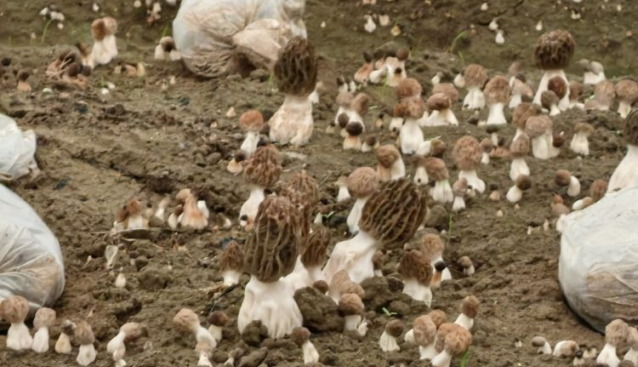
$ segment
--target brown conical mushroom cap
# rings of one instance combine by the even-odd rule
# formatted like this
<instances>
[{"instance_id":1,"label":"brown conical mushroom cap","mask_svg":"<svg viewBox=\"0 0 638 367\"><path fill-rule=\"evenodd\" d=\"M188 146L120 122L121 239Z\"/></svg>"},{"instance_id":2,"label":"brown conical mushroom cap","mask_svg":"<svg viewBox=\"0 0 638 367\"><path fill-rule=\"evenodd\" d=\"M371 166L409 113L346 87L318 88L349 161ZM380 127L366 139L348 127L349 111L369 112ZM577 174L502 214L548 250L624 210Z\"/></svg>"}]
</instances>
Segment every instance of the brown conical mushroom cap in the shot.
<instances>
[{"instance_id":1,"label":"brown conical mushroom cap","mask_svg":"<svg viewBox=\"0 0 638 367\"><path fill-rule=\"evenodd\" d=\"M357 294L349 293L341 296L339 303L339 310L344 316L361 315L364 311L364 305L360 297Z\"/></svg>"},{"instance_id":2,"label":"brown conical mushroom cap","mask_svg":"<svg viewBox=\"0 0 638 367\"><path fill-rule=\"evenodd\" d=\"M431 145L430 156L438 158L442 158L444 154L447 150L447 146L445 142L439 139L435 139L431 141Z\"/></svg>"},{"instance_id":3,"label":"brown conical mushroom cap","mask_svg":"<svg viewBox=\"0 0 638 367\"><path fill-rule=\"evenodd\" d=\"M559 76L556 76L551 78L548 82L548 87L547 85L548 90L554 92L556 96L560 99L564 98L565 94L566 96L568 86L563 78Z\"/></svg>"},{"instance_id":4,"label":"brown conical mushroom cap","mask_svg":"<svg viewBox=\"0 0 638 367\"><path fill-rule=\"evenodd\" d=\"M457 140L453 150L453 155L457 168L462 171L473 171L480 164L482 155L482 150L478 141L472 136L467 135Z\"/></svg>"},{"instance_id":5,"label":"brown conical mushroom cap","mask_svg":"<svg viewBox=\"0 0 638 367\"><path fill-rule=\"evenodd\" d=\"M76 327L74 333L74 337L78 344L82 346L83 345L89 345L94 343L95 339L94 334L90 325L85 321L81 321Z\"/></svg>"},{"instance_id":6,"label":"brown conical mushroom cap","mask_svg":"<svg viewBox=\"0 0 638 367\"><path fill-rule=\"evenodd\" d=\"M576 44L572 36L569 32L562 30L556 30L542 35L538 40L535 49L535 62L537 67L546 70L555 70L564 69L568 67L575 50Z\"/></svg>"},{"instance_id":7,"label":"brown conical mushroom cap","mask_svg":"<svg viewBox=\"0 0 638 367\"><path fill-rule=\"evenodd\" d=\"M429 111L439 111L449 109L452 103L449 97L442 93L437 93L430 96L427 101L427 107Z\"/></svg>"},{"instance_id":8,"label":"brown conical mushroom cap","mask_svg":"<svg viewBox=\"0 0 638 367\"><path fill-rule=\"evenodd\" d=\"M455 88L453 84L449 83L439 83L433 87L432 94L434 94L441 93L445 95L449 98L451 103L453 103L458 100L459 96L458 90Z\"/></svg>"},{"instance_id":9,"label":"brown conical mushroom cap","mask_svg":"<svg viewBox=\"0 0 638 367\"><path fill-rule=\"evenodd\" d=\"M43 327L47 327L48 328L52 326L55 321L56 317L56 312L49 308L41 308L36 311L35 317L33 322L35 330L37 330Z\"/></svg>"},{"instance_id":10,"label":"brown conical mushroom cap","mask_svg":"<svg viewBox=\"0 0 638 367\"><path fill-rule=\"evenodd\" d=\"M615 87L615 91L617 96L620 100L625 102L632 103L638 99L638 83L632 80L626 79L618 82Z\"/></svg>"},{"instance_id":11,"label":"brown conical mushroom cap","mask_svg":"<svg viewBox=\"0 0 638 367\"><path fill-rule=\"evenodd\" d=\"M472 319L476 318L477 315L479 310L480 301L474 296L468 296L463 299L461 306L461 312L468 317Z\"/></svg>"},{"instance_id":12,"label":"brown conical mushroom cap","mask_svg":"<svg viewBox=\"0 0 638 367\"><path fill-rule=\"evenodd\" d=\"M563 187L565 187L569 185L571 181L571 175L569 171L565 170L558 170L555 177L555 181L556 185Z\"/></svg>"},{"instance_id":13,"label":"brown conical mushroom cap","mask_svg":"<svg viewBox=\"0 0 638 367\"><path fill-rule=\"evenodd\" d=\"M387 323L385 327L385 332L391 336L395 338L399 338L403 332L404 328L404 327L403 323L399 320L392 320Z\"/></svg>"},{"instance_id":14,"label":"brown conical mushroom cap","mask_svg":"<svg viewBox=\"0 0 638 367\"><path fill-rule=\"evenodd\" d=\"M411 279L416 279L421 285L429 286L431 282L433 274L433 269L430 263L430 259L426 257L423 253L417 250L410 250L403 254L398 270L399 274L406 280Z\"/></svg>"},{"instance_id":15,"label":"brown conical mushroom cap","mask_svg":"<svg viewBox=\"0 0 638 367\"><path fill-rule=\"evenodd\" d=\"M363 125L359 122L350 122L346 125L345 129L348 135L351 136L356 137L360 135L363 131Z\"/></svg>"},{"instance_id":16,"label":"brown conical mushroom cap","mask_svg":"<svg viewBox=\"0 0 638 367\"><path fill-rule=\"evenodd\" d=\"M603 198L608 190L608 183L605 181L601 179L596 179L592 184L590 188L590 195L592 199L596 202Z\"/></svg>"},{"instance_id":17,"label":"brown conical mushroom cap","mask_svg":"<svg viewBox=\"0 0 638 367\"><path fill-rule=\"evenodd\" d=\"M419 96L415 97L405 98L395 105L394 110L394 117L409 118L418 119L422 117L425 111L425 103L421 97Z\"/></svg>"},{"instance_id":18,"label":"brown conical mushroom cap","mask_svg":"<svg viewBox=\"0 0 638 367\"><path fill-rule=\"evenodd\" d=\"M427 209L427 202L426 197L411 180L401 179L385 183L381 186L380 190L371 196L364 206L359 224L360 229L365 232L384 245L395 247L401 246L411 239L419 226L423 223Z\"/></svg>"},{"instance_id":19,"label":"brown conical mushroom cap","mask_svg":"<svg viewBox=\"0 0 638 367\"><path fill-rule=\"evenodd\" d=\"M425 255L427 257L434 259L441 257L445 249L445 245L443 241L440 236L436 234L428 233L422 237L421 244L421 250Z\"/></svg>"},{"instance_id":20,"label":"brown conical mushroom cap","mask_svg":"<svg viewBox=\"0 0 638 367\"><path fill-rule=\"evenodd\" d=\"M513 140L510 146L510 153L512 158L523 158L529 154L531 142L529 136L524 133L520 135L514 140Z\"/></svg>"},{"instance_id":21,"label":"brown conical mushroom cap","mask_svg":"<svg viewBox=\"0 0 638 367\"><path fill-rule=\"evenodd\" d=\"M431 345L435 340L437 331L437 327L433 320L429 316L425 315L419 317L414 320L413 325L413 333L415 341L419 346L424 347Z\"/></svg>"},{"instance_id":22,"label":"brown conical mushroom cap","mask_svg":"<svg viewBox=\"0 0 638 367\"><path fill-rule=\"evenodd\" d=\"M312 285L313 288L317 289L320 293L324 294L328 292L329 288L329 287L328 283L324 280L317 280L319 281L315 281Z\"/></svg>"},{"instance_id":23,"label":"brown conical mushroom cap","mask_svg":"<svg viewBox=\"0 0 638 367\"><path fill-rule=\"evenodd\" d=\"M348 108L352 105L352 103L354 100L354 96L352 93L345 91L339 93L336 99L336 102L339 107Z\"/></svg>"},{"instance_id":24,"label":"brown conical mushroom cap","mask_svg":"<svg viewBox=\"0 0 638 367\"><path fill-rule=\"evenodd\" d=\"M437 333L436 340L435 349L439 352L443 352L445 344L445 339L448 334L459 328L463 328L461 326L453 323L446 322L439 325Z\"/></svg>"},{"instance_id":25,"label":"brown conical mushroom cap","mask_svg":"<svg viewBox=\"0 0 638 367\"><path fill-rule=\"evenodd\" d=\"M579 100L582 93L583 87L582 83L575 81L571 80L569 84L570 97L570 101L577 101Z\"/></svg>"},{"instance_id":26,"label":"brown conical mushroom cap","mask_svg":"<svg viewBox=\"0 0 638 367\"><path fill-rule=\"evenodd\" d=\"M196 332L198 327L200 323L199 317L193 311L189 309L183 308L175 315L172 321L174 326L179 332L184 333L192 333Z\"/></svg>"},{"instance_id":27,"label":"brown conical mushroom cap","mask_svg":"<svg viewBox=\"0 0 638 367\"><path fill-rule=\"evenodd\" d=\"M367 94L363 93L359 93L353 100L351 106L353 110L357 112L360 116L364 116L368 111L370 103L370 98Z\"/></svg>"},{"instance_id":28,"label":"brown conical mushroom cap","mask_svg":"<svg viewBox=\"0 0 638 367\"><path fill-rule=\"evenodd\" d=\"M638 146L638 109L631 112L627 117L625 123L624 131L624 135L625 139L628 144Z\"/></svg>"},{"instance_id":29,"label":"brown conical mushroom cap","mask_svg":"<svg viewBox=\"0 0 638 367\"><path fill-rule=\"evenodd\" d=\"M398 99L401 100L407 98L416 96L420 97L422 92L422 88L420 84L416 79L412 78L406 78L400 82L396 89L396 94Z\"/></svg>"},{"instance_id":30,"label":"brown conical mushroom cap","mask_svg":"<svg viewBox=\"0 0 638 367\"><path fill-rule=\"evenodd\" d=\"M627 341L630 334L629 326L622 320L618 319L611 322L606 326L605 331L605 342L613 346L618 347L623 346Z\"/></svg>"},{"instance_id":31,"label":"brown conical mushroom cap","mask_svg":"<svg viewBox=\"0 0 638 367\"><path fill-rule=\"evenodd\" d=\"M269 145L258 148L254 154L246 161L244 172L244 176L247 182L251 184L266 188L272 188L278 180L280 176L282 169L280 161L280 156L278 151L273 145Z\"/></svg>"},{"instance_id":32,"label":"brown conical mushroom cap","mask_svg":"<svg viewBox=\"0 0 638 367\"><path fill-rule=\"evenodd\" d=\"M526 121L531 117L536 116L541 114L541 109L539 105L524 102L520 104L514 109L512 117L513 122L517 127L521 129L525 129Z\"/></svg>"},{"instance_id":33,"label":"brown conical mushroom cap","mask_svg":"<svg viewBox=\"0 0 638 367\"><path fill-rule=\"evenodd\" d=\"M485 100L486 104L490 105L498 103L503 104L507 103L510 93L509 81L505 77L501 76L496 76L491 78L485 87L484 92Z\"/></svg>"},{"instance_id":34,"label":"brown conical mushroom cap","mask_svg":"<svg viewBox=\"0 0 638 367\"><path fill-rule=\"evenodd\" d=\"M311 94L315 89L317 82L318 61L316 56L314 47L310 41L302 37L294 37L287 43L274 68L274 73L278 80L278 86L280 91L286 94L305 96Z\"/></svg>"},{"instance_id":35,"label":"brown conical mushroom cap","mask_svg":"<svg viewBox=\"0 0 638 367\"><path fill-rule=\"evenodd\" d=\"M254 228L246 242L244 267L245 271L263 282L274 282L287 275L294 269L298 251L298 241L295 216L297 215L295 208L288 199L283 197L269 196L259 205L259 209L254 222Z\"/></svg>"},{"instance_id":36,"label":"brown conical mushroom cap","mask_svg":"<svg viewBox=\"0 0 638 367\"><path fill-rule=\"evenodd\" d=\"M452 188L453 194L456 196L460 197L464 197L467 193L468 187L468 183L467 179L463 178L461 178L455 182Z\"/></svg>"},{"instance_id":37,"label":"brown conical mushroom cap","mask_svg":"<svg viewBox=\"0 0 638 367\"><path fill-rule=\"evenodd\" d=\"M587 135L585 136L589 136L593 133L594 129L591 125L587 123L582 123L580 122L575 124L574 129L574 133L581 133Z\"/></svg>"},{"instance_id":38,"label":"brown conical mushroom cap","mask_svg":"<svg viewBox=\"0 0 638 367\"><path fill-rule=\"evenodd\" d=\"M371 147L375 146L377 144L377 140L376 136L372 135L370 136L368 136L365 140L365 144Z\"/></svg>"},{"instance_id":39,"label":"brown conical mushroom cap","mask_svg":"<svg viewBox=\"0 0 638 367\"><path fill-rule=\"evenodd\" d=\"M462 256L464 257L459 258L458 262L460 266L464 269L467 269L473 266L473 263L471 259L467 256Z\"/></svg>"},{"instance_id":40,"label":"brown conical mushroom cap","mask_svg":"<svg viewBox=\"0 0 638 367\"><path fill-rule=\"evenodd\" d=\"M469 331L462 327L456 324L457 327L450 331L445 338L444 347L445 351L452 356L461 355L469 348L472 343L472 335Z\"/></svg>"},{"instance_id":41,"label":"brown conical mushroom cap","mask_svg":"<svg viewBox=\"0 0 638 367\"><path fill-rule=\"evenodd\" d=\"M249 132L260 132L264 125L264 121L263 116L260 111L256 110L250 110L241 115L240 120L240 126L242 130Z\"/></svg>"},{"instance_id":42,"label":"brown conical mushroom cap","mask_svg":"<svg viewBox=\"0 0 638 367\"><path fill-rule=\"evenodd\" d=\"M345 128L349 122L350 121L349 117L346 113L342 113L338 115L337 120L338 123L340 128Z\"/></svg>"},{"instance_id":43,"label":"brown conical mushroom cap","mask_svg":"<svg viewBox=\"0 0 638 367\"><path fill-rule=\"evenodd\" d=\"M466 67L464 73L464 78L466 82L466 85L468 88L473 87L477 87L482 88L485 84L488 77L485 68L480 65L476 64L471 64Z\"/></svg>"},{"instance_id":44,"label":"brown conical mushroom cap","mask_svg":"<svg viewBox=\"0 0 638 367\"><path fill-rule=\"evenodd\" d=\"M551 119L547 116L543 115L533 116L528 119L525 125L525 132L532 140L539 137L543 135L548 131L551 131L553 123Z\"/></svg>"},{"instance_id":45,"label":"brown conical mushroom cap","mask_svg":"<svg viewBox=\"0 0 638 367\"><path fill-rule=\"evenodd\" d=\"M29 312L29 308L28 301L24 298L20 296L14 296L0 302L0 316L5 320L12 324L21 323L25 320Z\"/></svg>"},{"instance_id":46,"label":"brown conical mushroom cap","mask_svg":"<svg viewBox=\"0 0 638 367\"><path fill-rule=\"evenodd\" d=\"M432 177L436 181L443 181L449 179L449 174L445 163L442 159L431 157L426 159L426 166L425 166L427 174Z\"/></svg>"},{"instance_id":47,"label":"brown conical mushroom cap","mask_svg":"<svg viewBox=\"0 0 638 367\"><path fill-rule=\"evenodd\" d=\"M525 191L531 188L532 183L530 177L526 175L519 175L515 183L517 188L523 191Z\"/></svg>"},{"instance_id":48,"label":"brown conical mushroom cap","mask_svg":"<svg viewBox=\"0 0 638 367\"><path fill-rule=\"evenodd\" d=\"M433 310L426 316L429 316L435 324L438 329L440 325L441 325L447 322L447 316L444 311L440 310Z\"/></svg>"},{"instance_id":49,"label":"brown conical mushroom cap","mask_svg":"<svg viewBox=\"0 0 638 367\"><path fill-rule=\"evenodd\" d=\"M485 138L480 142L480 146L483 152L489 154L494 148L494 147L490 138Z\"/></svg>"},{"instance_id":50,"label":"brown conical mushroom cap","mask_svg":"<svg viewBox=\"0 0 638 367\"><path fill-rule=\"evenodd\" d=\"M308 342L310 336L310 332L307 328L303 327L295 327L292 331L291 335L290 336L291 341L299 346L301 346L307 342Z\"/></svg>"},{"instance_id":51,"label":"brown conical mushroom cap","mask_svg":"<svg viewBox=\"0 0 638 367\"><path fill-rule=\"evenodd\" d=\"M551 110L552 106L558 105L559 101L560 103L560 98L553 92L549 90L548 90L541 93L541 105L543 108L547 110Z\"/></svg>"},{"instance_id":52,"label":"brown conical mushroom cap","mask_svg":"<svg viewBox=\"0 0 638 367\"><path fill-rule=\"evenodd\" d=\"M303 170L296 173L289 178L286 185L286 190L292 190L297 191L303 194L307 202L314 207L319 203L320 197L320 191L318 185L316 181L312 176L308 175L307 171Z\"/></svg>"},{"instance_id":53,"label":"brown conical mushroom cap","mask_svg":"<svg viewBox=\"0 0 638 367\"><path fill-rule=\"evenodd\" d=\"M330 231L326 227L320 226L314 230L312 234L310 234L308 242L301 256L301 262L306 268L313 267L322 266L325 261L327 253L327 247L329 246L331 239Z\"/></svg>"},{"instance_id":54,"label":"brown conical mushroom cap","mask_svg":"<svg viewBox=\"0 0 638 367\"><path fill-rule=\"evenodd\" d=\"M379 147L376 150L376 156L378 161L380 165L386 168L391 168L393 164L401 158L401 156L398 150L395 146L391 144L387 144Z\"/></svg>"},{"instance_id":55,"label":"brown conical mushroom cap","mask_svg":"<svg viewBox=\"0 0 638 367\"><path fill-rule=\"evenodd\" d=\"M611 106L615 98L616 93L613 83L607 80L604 80L596 84L594 92L595 97L595 101L599 103L600 105Z\"/></svg>"},{"instance_id":56,"label":"brown conical mushroom cap","mask_svg":"<svg viewBox=\"0 0 638 367\"><path fill-rule=\"evenodd\" d=\"M404 61L408 59L410 52L407 48L399 48L396 53L396 58L400 61Z\"/></svg>"},{"instance_id":57,"label":"brown conical mushroom cap","mask_svg":"<svg viewBox=\"0 0 638 367\"><path fill-rule=\"evenodd\" d=\"M95 41L102 41L107 34L106 23L105 25L104 19L97 19L92 22L91 27L91 34Z\"/></svg>"},{"instance_id":58,"label":"brown conical mushroom cap","mask_svg":"<svg viewBox=\"0 0 638 367\"><path fill-rule=\"evenodd\" d=\"M229 321L229 317L228 316L225 312L221 311L214 311L209 314L207 321L212 325L219 327L223 327L227 325Z\"/></svg>"},{"instance_id":59,"label":"brown conical mushroom cap","mask_svg":"<svg viewBox=\"0 0 638 367\"><path fill-rule=\"evenodd\" d=\"M347 177L347 184L348 190L353 197L357 199L368 197L378 190L380 185L378 176L375 170L369 167L361 167L356 169Z\"/></svg>"},{"instance_id":60,"label":"brown conical mushroom cap","mask_svg":"<svg viewBox=\"0 0 638 367\"><path fill-rule=\"evenodd\" d=\"M125 324L120 327L120 331L124 333L126 341L131 341L136 340L145 335L146 331L144 327L140 324L135 322L130 322Z\"/></svg>"}]
</instances>

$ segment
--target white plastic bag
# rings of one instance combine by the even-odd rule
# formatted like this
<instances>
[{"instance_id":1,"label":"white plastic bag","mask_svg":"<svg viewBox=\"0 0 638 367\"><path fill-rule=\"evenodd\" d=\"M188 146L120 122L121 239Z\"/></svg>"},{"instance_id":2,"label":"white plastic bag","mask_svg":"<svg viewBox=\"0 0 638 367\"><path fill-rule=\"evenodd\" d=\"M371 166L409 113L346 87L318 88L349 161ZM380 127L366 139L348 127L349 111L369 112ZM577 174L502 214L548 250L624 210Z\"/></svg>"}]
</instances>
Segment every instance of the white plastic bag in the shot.
<instances>
[{"instance_id":1,"label":"white plastic bag","mask_svg":"<svg viewBox=\"0 0 638 367\"><path fill-rule=\"evenodd\" d=\"M0 181L11 181L28 174L31 169L38 169L34 159L34 155L36 150L36 137L34 132L30 130L22 132L13 119L0 113Z\"/></svg>"},{"instance_id":2,"label":"white plastic bag","mask_svg":"<svg viewBox=\"0 0 638 367\"><path fill-rule=\"evenodd\" d=\"M4 186L0 185L0 301L18 294L27 299L32 311L40 307L52 305L60 296L64 287L64 268L62 256L58 242L54 235L31 207L18 196Z\"/></svg>"},{"instance_id":3,"label":"white plastic bag","mask_svg":"<svg viewBox=\"0 0 638 367\"><path fill-rule=\"evenodd\" d=\"M305 7L305 0L184 0L173 23L173 38L185 64L192 72L205 77L215 77L229 74L238 71L238 60L245 57L254 67L271 69L276 61L279 49L283 47L289 39L295 36L307 37L306 29L302 18Z\"/></svg>"},{"instance_id":4,"label":"white plastic bag","mask_svg":"<svg viewBox=\"0 0 638 367\"><path fill-rule=\"evenodd\" d=\"M634 323L638 321L638 204L638 186L615 193L610 193L597 203L583 210L572 213L565 218L565 228L562 234L559 267L559 282L570 307L596 330L603 332L608 323L618 318Z\"/></svg>"}]
</instances>

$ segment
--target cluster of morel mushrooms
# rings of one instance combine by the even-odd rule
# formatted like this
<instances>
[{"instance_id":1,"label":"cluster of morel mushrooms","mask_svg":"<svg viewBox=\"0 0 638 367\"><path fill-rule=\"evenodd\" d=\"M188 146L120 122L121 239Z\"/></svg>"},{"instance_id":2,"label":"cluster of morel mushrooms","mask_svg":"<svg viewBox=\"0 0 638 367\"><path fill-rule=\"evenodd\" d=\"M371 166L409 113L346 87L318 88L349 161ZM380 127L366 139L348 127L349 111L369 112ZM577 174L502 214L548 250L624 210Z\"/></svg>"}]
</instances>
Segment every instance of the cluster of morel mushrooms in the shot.
<instances>
[{"instance_id":1,"label":"cluster of morel mushrooms","mask_svg":"<svg viewBox=\"0 0 638 367\"><path fill-rule=\"evenodd\" d=\"M535 94L518 62L512 65L507 75L490 76L482 65L470 64L450 83L441 82L440 73L432 79L433 91L425 101L420 83L407 75L406 64L411 53L405 48L375 60L369 52L364 54L365 64L350 78L338 78L337 113L325 132L343 137L343 149L376 153L378 167L360 167L338 181L337 202L355 199L346 223L352 237L335 245L326 263L327 250L331 247L330 230L322 225L323 214L318 213L319 186L305 170L294 174L281 184L281 156L274 144L300 146L310 142L314 126L312 109L317 100L317 59L311 42L294 37L284 49L274 71L286 100L266 125L260 111L248 111L238 119L246 138L227 166L231 174L242 173L250 191L239 211L239 223L248 233L244 244L232 241L225 248L220 262L224 287L236 286L245 272L250 275L235 325L242 333L250 323L259 322L273 339L288 337L301 347L304 364L318 363L320 350L315 349L294 296L297 290L310 286L335 303L343 318L343 331L364 337L368 330L361 283L370 278L384 276L381 269L385 251L392 250L402 255L397 270L403 280L403 293L430 307L435 289L452 276L444 261L444 240L437 234L425 234L417 247L408 244L428 216L428 200L451 207L454 212L465 211L467 197L502 200L498 187L488 187L476 172L479 165L489 165L492 159L511 159L510 179L512 183L504 198L517 206L532 183L528 159L555 159L564 148L565 132L553 130L552 117L572 108L609 110L617 99L619 114L626 119L627 154L609 181L595 180L588 196L582 195L580 181L566 170L557 170L555 182L576 200L571 209L564 204L562 196L554 195L551 205L559 231L562 218L572 211L582 210L601 199L606 193L638 184L638 112L632 112L632 104L638 97L638 83L626 79L615 84L605 79L601 64L587 64L584 84L595 84L593 97L583 95L583 83L567 80L565 72L574 52L575 42L570 33L559 30L541 35L535 49L536 64L544 72ZM472 342L471 330L479 310L479 300L471 295L462 300L458 316L453 323L441 309L416 317L409 329L398 319L389 321L377 344L385 352L399 351L401 342L419 345L417 358L430 360L433 367L449 366L453 358L465 354ZM150 227L202 230L209 226L210 214L204 195L198 190L183 189L173 198L167 197L151 210L133 198L117 211L113 232L144 230ZM112 18L101 18L92 23L93 46L78 44L79 53L66 51L48 67L47 76L82 87L94 66L109 64L118 54L115 38L118 23ZM542 336L531 340L539 353L574 358L574 365L584 365L591 359L611 367L619 366L618 346L631 346L624 358L638 365L638 331L618 319L607 326L606 344L599 355L595 348L568 341L558 342L553 349ZM11 323L7 340L7 348L45 353L49 348L49 329L55 322L56 312L44 307L35 313L33 338L24 322L30 308L26 300L17 296L0 304L0 316ZM207 317L208 329L193 310L182 309L172 318L176 331L195 336L198 366L212 366L210 357L231 321L224 311L216 310ZM453 184L443 158L448 144L439 138L424 139L423 127L459 125L454 107L477 111L487 107L490 115L483 121L475 117L472 122L485 128L485 139L464 135L453 145L452 154L459 175ZM388 129L396 133L396 144L381 145L376 136L368 131L386 129L382 114L371 127L364 123L371 97L358 91L373 83L395 88L397 100ZM89 323L65 320L54 349L61 354L73 353L72 339L79 347L77 362L85 367L96 359L95 339ZM105 348L117 367L125 365L126 344L146 334L143 325L126 322ZM589 154L588 138L595 129L585 122L576 124L568 148L583 158ZM157 60L175 61L181 58L170 37L163 37L154 53ZM518 127L508 147L498 128L508 123L504 109L512 109L512 121ZM132 76L145 75L143 64L119 62L114 71ZM471 259L465 256L457 260L466 277L476 272ZM16 73L17 89L30 92L27 71ZM232 351L224 365L233 366L239 362L240 353ZM402 157L409 156L415 170L410 180ZM123 273L115 280L118 288L127 284ZM468 89L461 106L458 102L462 88ZM111 259L116 249L108 246L106 259ZM266 126L270 139L260 137ZM3 60L2 72L11 62ZM233 226L227 218L224 227Z\"/></svg>"}]
</instances>

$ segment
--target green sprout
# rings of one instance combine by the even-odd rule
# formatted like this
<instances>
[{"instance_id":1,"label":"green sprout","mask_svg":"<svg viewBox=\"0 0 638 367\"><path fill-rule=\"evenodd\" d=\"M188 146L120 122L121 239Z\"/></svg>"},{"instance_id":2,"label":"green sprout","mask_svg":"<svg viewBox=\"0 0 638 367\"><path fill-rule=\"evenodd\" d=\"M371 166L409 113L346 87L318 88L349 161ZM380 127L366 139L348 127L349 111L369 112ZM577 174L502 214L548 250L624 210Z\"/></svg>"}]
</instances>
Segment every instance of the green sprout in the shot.
<instances>
[{"instance_id":1,"label":"green sprout","mask_svg":"<svg viewBox=\"0 0 638 367\"><path fill-rule=\"evenodd\" d=\"M389 311L387 308L383 307L382 310L384 314L388 317L392 317L396 315L397 315L397 313Z\"/></svg>"},{"instance_id":2,"label":"green sprout","mask_svg":"<svg viewBox=\"0 0 638 367\"><path fill-rule=\"evenodd\" d=\"M42 35L41 39L41 43L44 44L48 31L48 29L53 20L54 19L49 19L45 24Z\"/></svg>"},{"instance_id":3,"label":"green sprout","mask_svg":"<svg viewBox=\"0 0 638 367\"><path fill-rule=\"evenodd\" d=\"M467 367L469 360L469 355L470 353L469 348L464 354L460 364L460 367Z\"/></svg>"}]
</instances>

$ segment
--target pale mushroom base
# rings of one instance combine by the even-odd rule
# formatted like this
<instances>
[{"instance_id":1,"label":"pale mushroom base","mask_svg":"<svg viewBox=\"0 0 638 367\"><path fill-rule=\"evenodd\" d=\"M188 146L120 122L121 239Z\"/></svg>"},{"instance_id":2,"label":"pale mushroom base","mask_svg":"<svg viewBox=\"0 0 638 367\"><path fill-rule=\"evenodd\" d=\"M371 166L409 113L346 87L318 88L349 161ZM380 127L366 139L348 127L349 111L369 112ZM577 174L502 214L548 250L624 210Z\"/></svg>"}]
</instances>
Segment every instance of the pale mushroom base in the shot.
<instances>
[{"instance_id":1,"label":"pale mushroom base","mask_svg":"<svg viewBox=\"0 0 638 367\"><path fill-rule=\"evenodd\" d=\"M308 143L312 134L314 121L312 115L312 104L308 97L304 96L305 97L287 95L281 107L273 116L270 121L270 139L281 144L291 144L294 146L301 146Z\"/></svg>"},{"instance_id":2,"label":"pale mushroom base","mask_svg":"<svg viewBox=\"0 0 638 367\"><path fill-rule=\"evenodd\" d=\"M346 270L351 280L356 283L360 283L366 279L374 277L374 268L372 260L379 246L376 240L367 233L363 231L359 231L357 235L351 239L337 243L323 272L329 285L333 276L341 270Z\"/></svg>"}]
</instances>

